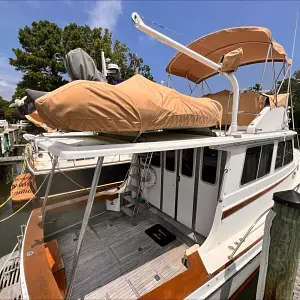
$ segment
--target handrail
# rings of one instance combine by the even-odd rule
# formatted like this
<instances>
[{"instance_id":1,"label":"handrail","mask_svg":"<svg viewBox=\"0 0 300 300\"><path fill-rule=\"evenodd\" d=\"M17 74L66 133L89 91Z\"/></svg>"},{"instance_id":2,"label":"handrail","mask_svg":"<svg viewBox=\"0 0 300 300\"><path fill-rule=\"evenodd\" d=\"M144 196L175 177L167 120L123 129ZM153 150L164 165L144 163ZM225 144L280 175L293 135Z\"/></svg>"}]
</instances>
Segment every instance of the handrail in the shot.
<instances>
[{"instance_id":1,"label":"handrail","mask_svg":"<svg viewBox=\"0 0 300 300\"><path fill-rule=\"evenodd\" d=\"M232 118L230 132L233 135L237 133L237 117L239 102L239 86L236 77L231 73L221 72L221 65L216 63L194 51L179 43L165 35L155 30L148 26L144 23L139 15L135 11L131 16L134 23L136 27L140 30L156 39L161 42L175 49L200 62L223 75L229 80L232 86L233 90L233 99Z\"/></svg>"},{"instance_id":2,"label":"handrail","mask_svg":"<svg viewBox=\"0 0 300 300\"><path fill-rule=\"evenodd\" d=\"M246 239L251 232L254 227L258 222L272 207L269 208L260 215L250 227L243 237L237 245L236 248L235 248L230 256L228 256L228 259L231 260L235 254L242 244Z\"/></svg>"}]
</instances>

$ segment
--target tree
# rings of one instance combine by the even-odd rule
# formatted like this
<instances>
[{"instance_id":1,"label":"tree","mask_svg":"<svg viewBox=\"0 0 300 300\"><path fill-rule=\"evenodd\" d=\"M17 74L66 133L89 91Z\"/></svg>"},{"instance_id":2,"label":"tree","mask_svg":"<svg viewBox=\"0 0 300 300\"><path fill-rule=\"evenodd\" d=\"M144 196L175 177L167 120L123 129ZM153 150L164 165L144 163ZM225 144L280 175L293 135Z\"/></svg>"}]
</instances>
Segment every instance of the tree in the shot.
<instances>
[{"instance_id":1,"label":"tree","mask_svg":"<svg viewBox=\"0 0 300 300\"><path fill-rule=\"evenodd\" d=\"M17 88L14 97L23 97L25 88L29 88L46 91L50 91L66 83L67 82L62 75L65 71L63 59L63 50L61 42L62 30L55 24L48 21L41 21L37 22L33 22L31 27L26 26L22 29L19 30L19 41L23 49L16 48L12 49L16 56L16 59L10 58L10 64L23 73L23 79L17 84Z\"/></svg>"},{"instance_id":2,"label":"tree","mask_svg":"<svg viewBox=\"0 0 300 300\"><path fill-rule=\"evenodd\" d=\"M5 100L0 96L0 119L5 119L10 122L12 122L17 119L18 119L18 112L16 108L10 108L9 106L11 102L9 102Z\"/></svg>"},{"instance_id":3,"label":"tree","mask_svg":"<svg viewBox=\"0 0 300 300\"><path fill-rule=\"evenodd\" d=\"M29 88L46 91L51 91L68 82L64 77L66 71L63 60L65 55L71 50L77 48L81 48L87 52L94 60L98 69L102 71L101 50L103 50L107 59L108 57L114 63L118 64L121 69L121 76L125 79L130 78L134 73L136 62L135 56L130 51L126 45L117 40L113 41L112 34L108 29L97 28L91 29L88 25L80 26L74 23L67 25L62 29L57 24L46 21L32 22L31 27L27 26L19 30L19 41L22 47L13 49L16 58L10 58L10 64L23 73L23 78L18 84L13 98L22 97L26 88ZM153 77L150 72L150 67L143 64L143 59L138 59L139 69L139 73L153 81Z\"/></svg>"}]
</instances>

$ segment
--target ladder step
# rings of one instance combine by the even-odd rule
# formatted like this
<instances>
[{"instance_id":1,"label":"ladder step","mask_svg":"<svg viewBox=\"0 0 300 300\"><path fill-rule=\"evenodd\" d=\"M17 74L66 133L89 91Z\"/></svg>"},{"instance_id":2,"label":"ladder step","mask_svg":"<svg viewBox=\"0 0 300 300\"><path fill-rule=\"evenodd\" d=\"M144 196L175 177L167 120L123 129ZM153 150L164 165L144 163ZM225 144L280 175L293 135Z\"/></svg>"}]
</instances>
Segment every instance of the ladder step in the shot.
<instances>
[{"instance_id":1,"label":"ladder step","mask_svg":"<svg viewBox=\"0 0 300 300\"><path fill-rule=\"evenodd\" d=\"M139 188L136 186L131 185L127 185L126 188L133 191L137 193L139 192Z\"/></svg>"},{"instance_id":2,"label":"ladder step","mask_svg":"<svg viewBox=\"0 0 300 300\"><path fill-rule=\"evenodd\" d=\"M142 168L143 169L149 167L147 165L139 163L132 163L132 166L137 167L141 169Z\"/></svg>"},{"instance_id":3,"label":"ladder step","mask_svg":"<svg viewBox=\"0 0 300 300\"><path fill-rule=\"evenodd\" d=\"M131 195L127 195L123 196L123 199L130 203L130 204L134 205L135 203L135 199L133 199Z\"/></svg>"},{"instance_id":4,"label":"ladder step","mask_svg":"<svg viewBox=\"0 0 300 300\"><path fill-rule=\"evenodd\" d=\"M132 217L133 215L133 211L129 208L125 206L124 205L121 209L127 216Z\"/></svg>"},{"instance_id":5,"label":"ladder step","mask_svg":"<svg viewBox=\"0 0 300 300\"><path fill-rule=\"evenodd\" d=\"M139 180L141 179L141 176L138 174L132 173L134 174L129 174L130 177L134 179Z\"/></svg>"}]
</instances>

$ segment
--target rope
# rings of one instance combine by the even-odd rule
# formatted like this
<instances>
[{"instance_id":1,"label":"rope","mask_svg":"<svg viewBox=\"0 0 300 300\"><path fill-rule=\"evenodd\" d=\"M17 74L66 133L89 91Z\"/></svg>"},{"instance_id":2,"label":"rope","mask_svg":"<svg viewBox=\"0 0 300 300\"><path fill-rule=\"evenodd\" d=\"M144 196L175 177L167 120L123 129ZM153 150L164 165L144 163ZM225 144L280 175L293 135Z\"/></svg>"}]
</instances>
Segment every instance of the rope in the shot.
<instances>
[{"instance_id":1,"label":"rope","mask_svg":"<svg viewBox=\"0 0 300 300\"><path fill-rule=\"evenodd\" d=\"M0 223L1 223L9 219L15 215L19 212L25 207L34 199L36 195L40 190L44 184L50 173L51 172L49 172L38 189L31 199L26 202L28 203L25 203L22 207L12 214L1 220L0 219Z\"/></svg>"}]
</instances>

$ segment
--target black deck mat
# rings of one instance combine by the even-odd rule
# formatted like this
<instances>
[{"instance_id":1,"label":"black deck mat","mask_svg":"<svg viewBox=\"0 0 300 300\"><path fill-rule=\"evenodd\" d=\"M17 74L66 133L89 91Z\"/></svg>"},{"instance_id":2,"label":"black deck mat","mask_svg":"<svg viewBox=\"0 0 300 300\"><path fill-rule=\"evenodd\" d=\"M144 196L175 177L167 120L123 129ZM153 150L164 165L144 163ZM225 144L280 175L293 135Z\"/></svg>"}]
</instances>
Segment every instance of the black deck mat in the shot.
<instances>
[{"instance_id":1,"label":"black deck mat","mask_svg":"<svg viewBox=\"0 0 300 300\"><path fill-rule=\"evenodd\" d=\"M145 230L145 233L151 238L158 244L162 247L163 247L169 244L176 239L176 236L166 229L166 228L159 224L157 224Z\"/></svg>"}]
</instances>

